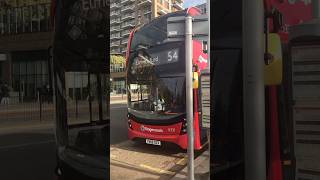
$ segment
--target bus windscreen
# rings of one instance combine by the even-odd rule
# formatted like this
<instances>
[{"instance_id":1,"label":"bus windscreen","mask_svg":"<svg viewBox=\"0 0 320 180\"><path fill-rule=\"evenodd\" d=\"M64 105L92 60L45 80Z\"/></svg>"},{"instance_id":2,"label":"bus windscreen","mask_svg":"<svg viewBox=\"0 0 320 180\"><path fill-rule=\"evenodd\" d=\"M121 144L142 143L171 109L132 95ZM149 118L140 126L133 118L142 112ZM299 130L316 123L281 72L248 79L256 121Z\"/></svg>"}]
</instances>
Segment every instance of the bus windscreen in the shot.
<instances>
[{"instance_id":1,"label":"bus windscreen","mask_svg":"<svg viewBox=\"0 0 320 180\"><path fill-rule=\"evenodd\" d=\"M128 71L128 96L129 100L128 105L130 113L137 117L142 117L144 116L148 119L169 119L175 116L180 115L185 113L185 90L184 47L184 42L168 42L146 49L141 48L133 49L129 57Z\"/></svg>"}]
</instances>

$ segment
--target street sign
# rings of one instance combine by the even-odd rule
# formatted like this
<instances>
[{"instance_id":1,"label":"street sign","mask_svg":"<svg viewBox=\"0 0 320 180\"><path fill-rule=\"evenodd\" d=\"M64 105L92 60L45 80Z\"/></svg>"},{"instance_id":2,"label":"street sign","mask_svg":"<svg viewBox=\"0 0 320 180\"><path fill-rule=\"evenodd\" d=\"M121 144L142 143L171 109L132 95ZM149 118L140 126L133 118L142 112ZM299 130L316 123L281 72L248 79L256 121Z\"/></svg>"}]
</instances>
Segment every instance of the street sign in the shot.
<instances>
[{"instance_id":1,"label":"street sign","mask_svg":"<svg viewBox=\"0 0 320 180\"><path fill-rule=\"evenodd\" d=\"M185 16L179 16L175 17L172 17L168 18L167 23L167 33L168 39L181 40L183 40L185 36ZM192 30L193 39L199 40L208 41L209 25L208 20L208 16L205 14L197 16L196 16L192 18Z\"/></svg>"},{"instance_id":2,"label":"street sign","mask_svg":"<svg viewBox=\"0 0 320 180\"><path fill-rule=\"evenodd\" d=\"M175 17L169 17L167 21L167 34L168 38L184 38L185 34L185 16L179 16Z\"/></svg>"},{"instance_id":3,"label":"street sign","mask_svg":"<svg viewBox=\"0 0 320 180\"><path fill-rule=\"evenodd\" d=\"M203 40L208 40L209 29L208 16L205 14L197 16L196 15L193 19L193 37L194 39Z\"/></svg>"}]
</instances>

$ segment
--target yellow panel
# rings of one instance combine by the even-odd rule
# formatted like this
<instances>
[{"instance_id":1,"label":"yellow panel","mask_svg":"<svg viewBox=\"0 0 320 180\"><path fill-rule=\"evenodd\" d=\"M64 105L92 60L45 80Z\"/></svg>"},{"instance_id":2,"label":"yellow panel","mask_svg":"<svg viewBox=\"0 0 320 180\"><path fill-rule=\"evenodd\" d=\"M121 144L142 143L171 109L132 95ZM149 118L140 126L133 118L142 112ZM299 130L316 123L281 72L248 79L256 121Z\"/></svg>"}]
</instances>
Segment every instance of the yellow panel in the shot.
<instances>
[{"instance_id":1,"label":"yellow panel","mask_svg":"<svg viewBox=\"0 0 320 180\"><path fill-rule=\"evenodd\" d=\"M273 57L273 58L270 64L264 66L264 77L265 85L276 85L281 84L282 80L282 70L283 72L282 63L282 51L280 38L278 34L274 33L270 33L268 36L268 48L269 52Z\"/></svg>"},{"instance_id":2,"label":"yellow panel","mask_svg":"<svg viewBox=\"0 0 320 180\"><path fill-rule=\"evenodd\" d=\"M197 72L193 72L193 88L196 89L198 88L198 83L199 85L198 78L198 73Z\"/></svg>"}]
</instances>

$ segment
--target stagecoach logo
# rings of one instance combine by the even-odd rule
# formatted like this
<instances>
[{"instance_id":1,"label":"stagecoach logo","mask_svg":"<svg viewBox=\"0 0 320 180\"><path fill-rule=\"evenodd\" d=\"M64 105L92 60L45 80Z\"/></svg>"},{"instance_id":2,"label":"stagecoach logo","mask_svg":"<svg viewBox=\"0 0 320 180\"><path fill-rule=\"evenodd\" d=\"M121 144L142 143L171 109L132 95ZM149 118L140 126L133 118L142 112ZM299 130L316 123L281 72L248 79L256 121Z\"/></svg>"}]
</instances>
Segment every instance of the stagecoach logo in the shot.
<instances>
[{"instance_id":1,"label":"stagecoach logo","mask_svg":"<svg viewBox=\"0 0 320 180\"><path fill-rule=\"evenodd\" d=\"M140 128L141 133L142 132L146 131L151 133L152 132L156 132L161 133L164 131L161 129L155 129L146 127L142 125Z\"/></svg>"},{"instance_id":2,"label":"stagecoach logo","mask_svg":"<svg viewBox=\"0 0 320 180\"><path fill-rule=\"evenodd\" d=\"M199 62L201 63L205 62L203 63L207 63L207 59L204 58L200 55L198 59Z\"/></svg>"}]
</instances>

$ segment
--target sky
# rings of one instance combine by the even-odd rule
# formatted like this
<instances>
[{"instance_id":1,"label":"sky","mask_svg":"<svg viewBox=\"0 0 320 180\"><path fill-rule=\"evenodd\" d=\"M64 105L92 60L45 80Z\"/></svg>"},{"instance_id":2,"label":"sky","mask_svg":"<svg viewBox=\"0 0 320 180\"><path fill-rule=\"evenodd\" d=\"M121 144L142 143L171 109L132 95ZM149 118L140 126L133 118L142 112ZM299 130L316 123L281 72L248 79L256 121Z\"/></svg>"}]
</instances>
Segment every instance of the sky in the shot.
<instances>
[{"instance_id":1,"label":"sky","mask_svg":"<svg viewBox=\"0 0 320 180\"><path fill-rule=\"evenodd\" d=\"M208 0L184 0L183 7L185 8L196 5L202 4L206 2Z\"/></svg>"}]
</instances>

